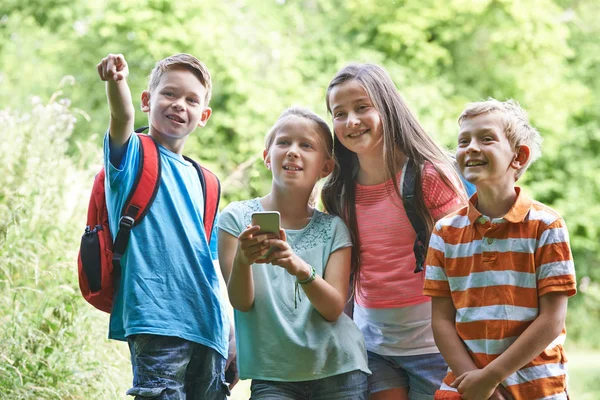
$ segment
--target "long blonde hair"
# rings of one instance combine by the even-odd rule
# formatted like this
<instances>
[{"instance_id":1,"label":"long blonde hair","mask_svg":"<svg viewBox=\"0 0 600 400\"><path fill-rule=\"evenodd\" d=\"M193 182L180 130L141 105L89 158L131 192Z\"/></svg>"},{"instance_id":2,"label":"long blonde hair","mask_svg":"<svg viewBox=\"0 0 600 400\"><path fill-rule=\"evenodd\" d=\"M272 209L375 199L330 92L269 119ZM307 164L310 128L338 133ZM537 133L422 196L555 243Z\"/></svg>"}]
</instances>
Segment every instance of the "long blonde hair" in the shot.
<instances>
[{"instance_id":1,"label":"long blonde hair","mask_svg":"<svg viewBox=\"0 0 600 400\"><path fill-rule=\"evenodd\" d=\"M331 115L330 94L333 88L346 82L354 80L364 88L380 116L383 130L383 157L388 180L392 180L396 194L401 198L398 184L395 178L402 168L397 161L403 154L418 166L415 170L416 175L415 200L416 212L426 224L428 239L435 223L430 212L425 205L421 183L422 169L425 162L430 162L440 175L447 186L451 188L461 197L465 197L452 182L459 182L459 178L446 152L432 140L419 123L398 91L391 78L383 68L372 64L351 64L340 70L331 81L327 89L326 102L328 111ZM322 202L327 212L342 217L348 226L353 240L352 268L356 288L359 282L360 254L360 240L357 221L355 201L355 174L359 167L357 155L345 147L334 135L334 153L335 167L322 189Z\"/></svg>"}]
</instances>

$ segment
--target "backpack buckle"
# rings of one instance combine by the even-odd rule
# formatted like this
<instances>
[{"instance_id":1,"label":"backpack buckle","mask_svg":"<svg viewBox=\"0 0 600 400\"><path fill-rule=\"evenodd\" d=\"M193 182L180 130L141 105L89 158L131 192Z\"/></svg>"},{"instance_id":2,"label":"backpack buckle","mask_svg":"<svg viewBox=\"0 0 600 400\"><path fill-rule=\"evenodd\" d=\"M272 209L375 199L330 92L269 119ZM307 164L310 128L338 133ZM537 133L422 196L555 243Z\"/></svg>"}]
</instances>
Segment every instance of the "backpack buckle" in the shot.
<instances>
[{"instance_id":1,"label":"backpack buckle","mask_svg":"<svg viewBox=\"0 0 600 400\"><path fill-rule=\"evenodd\" d=\"M119 226L120 230L122 228L126 229L131 230L135 222L133 218L129 216L122 216L119 222Z\"/></svg>"}]
</instances>

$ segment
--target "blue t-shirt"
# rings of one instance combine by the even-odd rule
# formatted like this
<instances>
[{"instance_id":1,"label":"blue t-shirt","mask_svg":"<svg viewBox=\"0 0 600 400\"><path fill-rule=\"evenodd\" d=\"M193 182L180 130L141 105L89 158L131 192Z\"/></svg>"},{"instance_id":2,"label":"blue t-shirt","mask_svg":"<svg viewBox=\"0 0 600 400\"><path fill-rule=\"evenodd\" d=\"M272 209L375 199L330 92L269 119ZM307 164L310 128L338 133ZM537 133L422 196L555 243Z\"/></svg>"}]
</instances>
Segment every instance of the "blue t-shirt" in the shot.
<instances>
[{"instance_id":1,"label":"blue t-shirt","mask_svg":"<svg viewBox=\"0 0 600 400\"><path fill-rule=\"evenodd\" d=\"M458 173L464 188L469 198L476 192L476 186L465 179L461 173L457 171Z\"/></svg>"},{"instance_id":2,"label":"blue t-shirt","mask_svg":"<svg viewBox=\"0 0 600 400\"><path fill-rule=\"evenodd\" d=\"M210 347L227 358L229 326L226 310L221 298L217 267L213 261L217 259L217 233L215 228L209 246L203 226L203 202L202 189L196 168L181 156L159 146L161 165L161 177L156 198L142 222L133 229L127 249L122 259L122 276L110 319L109 338L123 340L130 335L141 334L151 334L178 337ZM104 159L106 174L106 196L111 232L114 238L117 232L121 209L129 194L138 170L140 139L134 133L123 150L119 166L112 165L109 133L104 140Z\"/></svg>"},{"instance_id":3,"label":"blue t-shirt","mask_svg":"<svg viewBox=\"0 0 600 400\"><path fill-rule=\"evenodd\" d=\"M281 267L270 264L252 264L255 297L253 307L247 312L234 311L239 374L242 379L258 379L276 381L297 381L314 380L358 370L369 373L365 343L360 330L346 314L342 314L334 323L325 320L300 289L301 300L294 306L294 290L295 278ZM317 273L323 277L330 254L339 249L352 245L348 230L341 219L315 210L307 226L299 230L285 230L288 242L297 255L314 267ZM258 199L230 203L223 211L218 223L220 229L236 237L251 224L252 212L264 211Z\"/></svg>"}]
</instances>

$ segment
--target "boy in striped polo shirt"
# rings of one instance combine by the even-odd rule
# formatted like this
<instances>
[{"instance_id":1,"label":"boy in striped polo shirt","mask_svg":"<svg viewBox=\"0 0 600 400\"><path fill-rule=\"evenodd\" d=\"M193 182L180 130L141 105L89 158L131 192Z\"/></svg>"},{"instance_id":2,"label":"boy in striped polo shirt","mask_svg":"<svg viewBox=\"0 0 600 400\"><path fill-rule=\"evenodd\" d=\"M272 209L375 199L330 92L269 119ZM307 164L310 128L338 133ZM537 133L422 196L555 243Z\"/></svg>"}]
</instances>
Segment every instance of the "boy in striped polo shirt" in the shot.
<instances>
[{"instance_id":1,"label":"boy in striped polo shirt","mask_svg":"<svg viewBox=\"0 0 600 400\"><path fill-rule=\"evenodd\" d=\"M526 112L513 100L502 102L490 100L469 104L459 118L460 131L458 137L457 162L464 177L478 188L468 205L437 222L429 244L424 293L432 297L432 324L436 343L449 366L449 371L435 399L461 398L469 400L502 399L528 400L541 399L567 399L566 382L566 359L563 347L567 298L576 293L575 274L566 225L557 212L530 198L515 184L529 165L541 155L541 139L537 130L530 125Z\"/></svg>"}]
</instances>

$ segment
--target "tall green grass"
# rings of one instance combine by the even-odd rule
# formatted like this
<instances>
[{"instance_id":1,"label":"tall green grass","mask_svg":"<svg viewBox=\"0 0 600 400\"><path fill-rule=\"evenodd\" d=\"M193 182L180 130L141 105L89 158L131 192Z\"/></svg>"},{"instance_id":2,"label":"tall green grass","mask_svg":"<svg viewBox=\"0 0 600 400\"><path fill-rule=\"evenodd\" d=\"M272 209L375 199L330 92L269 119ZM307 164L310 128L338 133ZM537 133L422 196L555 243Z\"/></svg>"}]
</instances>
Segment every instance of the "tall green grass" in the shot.
<instances>
[{"instance_id":1,"label":"tall green grass","mask_svg":"<svg viewBox=\"0 0 600 400\"><path fill-rule=\"evenodd\" d=\"M83 301L78 290L75 259L79 239L85 220L87 201L95 167L85 168L93 160L102 158L100 148L87 144L78 144L78 164L67 155L69 139L76 121L75 114L67 101L54 98L47 105L35 98L30 112L24 113L8 110L0 112L0 399L94 399L123 398L123 391L115 389L122 383L116 382L128 363L119 346L107 343L107 316L94 310Z\"/></svg>"}]
</instances>

